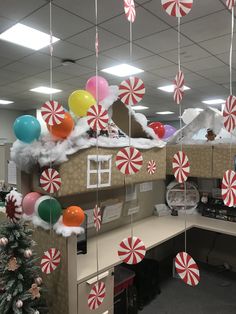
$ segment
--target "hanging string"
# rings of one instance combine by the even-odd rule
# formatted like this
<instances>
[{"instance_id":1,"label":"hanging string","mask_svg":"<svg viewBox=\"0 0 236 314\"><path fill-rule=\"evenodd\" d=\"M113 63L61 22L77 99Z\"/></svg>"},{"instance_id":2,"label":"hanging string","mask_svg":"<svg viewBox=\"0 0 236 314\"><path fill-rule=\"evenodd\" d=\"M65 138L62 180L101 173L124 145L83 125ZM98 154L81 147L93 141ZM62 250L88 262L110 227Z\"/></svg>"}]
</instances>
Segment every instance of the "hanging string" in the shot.
<instances>
[{"instance_id":1,"label":"hanging string","mask_svg":"<svg viewBox=\"0 0 236 314\"><path fill-rule=\"evenodd\" d=\"M181 21L179 16L178 19L178 70L181 71L181 66L180 51L180 35L181 37L180 29L180 25Z\"/></svg>"}]
</instances>

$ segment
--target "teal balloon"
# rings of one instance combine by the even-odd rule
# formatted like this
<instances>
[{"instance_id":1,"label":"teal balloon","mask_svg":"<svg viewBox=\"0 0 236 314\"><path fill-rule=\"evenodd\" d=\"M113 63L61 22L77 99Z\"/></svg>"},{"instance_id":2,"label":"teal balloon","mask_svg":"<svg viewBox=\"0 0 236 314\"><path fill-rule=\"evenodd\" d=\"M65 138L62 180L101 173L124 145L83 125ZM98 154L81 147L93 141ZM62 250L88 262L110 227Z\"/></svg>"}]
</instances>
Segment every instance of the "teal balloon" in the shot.
<instances>
[{"instance_id":1,"label":"teal balloon","mask_svg":"<svg viewBox=\"0 0 236 314\"><path fill-rule=\"evenodd\" d=\"M13 126L14 133L17 138L21 141L26 143L30 143L38 139L41 133L41 127L39 122L34 116L28 115L24 115L17 118L16 119Z\"/></svg>"},{"instance_id":2,"label":"teal balloon","mask_svg":"<svg viewBox=\"0 0 236 314\"><path fill-rule=\"evenodd\" d=\"M35 206L35 211L41 219L48 223L53 224L55 224L59 219L62 214L62 208L60 204L55 198L48 196L42 196L36 201Z\"/></svg>"}]
</instances>

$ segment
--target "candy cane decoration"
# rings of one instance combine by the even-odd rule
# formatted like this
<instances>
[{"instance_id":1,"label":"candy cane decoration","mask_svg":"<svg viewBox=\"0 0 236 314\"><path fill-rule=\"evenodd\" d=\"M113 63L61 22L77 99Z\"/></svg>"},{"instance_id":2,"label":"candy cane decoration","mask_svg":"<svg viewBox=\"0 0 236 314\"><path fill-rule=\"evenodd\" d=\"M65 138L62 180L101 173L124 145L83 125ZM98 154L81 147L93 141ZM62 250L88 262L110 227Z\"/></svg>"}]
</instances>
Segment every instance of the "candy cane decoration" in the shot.
<instances>
[{"instance_id":1,"label":"candy cane decoration","mask_svg":"<svg viewBox=\"0 0 236 314\"><path fill-rule=\"evenodd\" d=\"M226 5L230 11L231 9L232 11L232 9L235 5L235 0L226 0Z\"/></svg>"},{"instance_id":2,"label":"candy cane decoration","mask_svg":"<svg viewBox=\"0 0 236 314\"><path fill-rule=\"evenodd\" d=\"M40 185L47 193L51 193L51 194L56 192L60 189L61 185L61 179L59 174L55 169L49 168L45 170L44 170L40 178Z\"/></svg>"},{"instance_id":3,"label":"candy cane decoration","mask_svg":"<svg viewBox=\"0 0 236 314\"><path fill-rule=\"evenodd\" d=\"M133 23L135 21L136 15L136 11L135 7L134 0L124 0L124 9L126 17L128 21Z\"/></svg>"},{"instance_id":4,"label":"candy cane decoration","mask_svg":"<svg viewBox=\"0 0 236 314\"><path fill-rule=\"evenodd\" d=\"M97 233L100 230L101 226L101 219L102 221L101 215L101 211L100 207L97 206L99 205L96 205L93 211L94 219L94 225L96 229Z\"/></svg>"},{"instance_id":5,"label":"candy cane decoration","mask_svg":"<svg viewBox=\"0 0 236 314\"><path fill-rule=\"evenodd\" d=\"M231 170L227 170L224 174L222 181L221 191L222 193L222 197L225 205L229 207L232 207L236 205L236 174L235 172Z\"/></svg>"},{"instance_id":6,"label":"candy cane decoration","mask_svg":"<svg viewBox=\"0 0 236 314\"><path fill-rule=\"evenodd\" d=\"M148 162L147 171L150 175L153 175L156 171L156 162L154 160L151 160Z\"/></svg>"},{"instance_id":7,"label":"candy cane decoration","mask_svg":"<svg viewBox=\"0 0 236 314\"><path fill-rule=\"evenodd\" d=\"M187 156L184 152L180 151L179 152L175 154L173 159L172 166L175 178L180 183L182 183L187 180L188 177L190 172L190 164Z\"/></svg>"},{"instance_id":8,"label":"candy cane decoration","mask_svg":"<svg viewBox=\"0 0 236 314\"><path fill-rule=\"evenodd\" d=\"M200 280L200 273L198 267L196 263L190 255L185 252L181 252L179 253L178 253L175 259L175 267L177 272L182 280L187 284L191 286L197 286Z\"/></svg>"},{"instance_id":9,"label":"candy cane decoration","mask_svg":"<svg viewBox=\"0 0 236 314\"><path fill-rule=\"evenodd\" d=\"M235 129L236 123L236 97L232 95L227 98L225 106L223 112L224 126L226 130L230 133Z\"/></svg>"},{"instance_id":10,"label":"candy cane decoration","mask_svg":"<svg viewBox=\"0 0 236 314\"><path fill-rule=\"evenodd\" d=\"M41 268L43 273L48 274L52 273L58 266L60 264L61 258L61 254L59 250L55 248L50 248L48 251L44 252L44 254L41 260Z\"/></svg>"},{"instance_id":11,"label":"candy cane decoration","mask_svg":"<svg viewBox=\"0 0 236 314\"><path fill-rule=\"evenodd\" d=\"M99 104L98 105L94 105L90 107L87 113L88 120L87 121L89 125L94 131L98 130L99 131L107 128L108 121L109 119L107 111Z\"/></svg>"},{"instance_id":12,"label":"candy cane decoration","mask_svg":"<svg viewBox=\"0 0 236 314\"><path fill-rule=\"evenodd\" d=\"M123 148L117 153L116 158L116 166L119 171L124 174L128 175L132 175L136 173L141 169L143 162L143 158L140 152L136 148L132 147L125 147L127 148Z\"/></svg>"},{"instance_id":13,"label":"candy cane decoration","mask_svg":"<svg viewBox=\"0 0 236 314\"><path fill-rule=\"evenodd\" d=\"M125 105L129 105L131 106L136 104L142 100L145 93L145 88L144 84L142 80L136 77L130 77L130 78L122 82L119 87L119 97L121 100Z\"/></svg>"},{"instance_id":14,"label":"candy cane decoration","mask_svg":"<svg viewBox=\"0 0 236 314\"><path fill-rule=\"evenodd\" d=\"M65 117L65 112L62 106L56 101L48 101L41 107L41 111L42 117L47 124L51 126L59 124L61 124Z\"/></svg>"},{"instance_id":15,"label":"candy cane decoration","mask_svg":"<svg viewBox=\"0 0 236 314\"><path fill-rule=\"evenodd\" d=\"M182 71L179 71L175 78L174 83L174 100L177 104L181 104L180 103L183 98L184 92L184 75Z\"/></svg>"},{"instance_id":16,"label":"candy cane decoration","mask_svg":"<svg viewBox=\"0 0 236 314\"><path fill-rule=\"evenodd\" d=\"M193 0L160 0L162 1L162 5L164 9L168 15L180 18L186 15L191 11L193 3Z\"/></svg>"},{"instance_id":17,"label":"candy cane decoration","mask_svg":"<svg viewBox=\"0 0 236 314\"><path fill-rule=\"evenodd\" d=\"M92 288L89 294L88 299L88 306L90 310L96 310L103 302L106 295L106 290L105 283L103 282L97 282Z\"/></svg>"},{"instance_id":18,"label":"candy cane decoration","mask_svg":"<svg viewBox=\"0 0 236 314\"><path fill-rule=\"evenodd\" d=\"M124 262L128 264L137 264L143 260L145 256L146 252L146 248L143 242L140 238L136 237L128 237L123 240L119 245L118 255L121 259Z\"/></svg>"}]
</instances>

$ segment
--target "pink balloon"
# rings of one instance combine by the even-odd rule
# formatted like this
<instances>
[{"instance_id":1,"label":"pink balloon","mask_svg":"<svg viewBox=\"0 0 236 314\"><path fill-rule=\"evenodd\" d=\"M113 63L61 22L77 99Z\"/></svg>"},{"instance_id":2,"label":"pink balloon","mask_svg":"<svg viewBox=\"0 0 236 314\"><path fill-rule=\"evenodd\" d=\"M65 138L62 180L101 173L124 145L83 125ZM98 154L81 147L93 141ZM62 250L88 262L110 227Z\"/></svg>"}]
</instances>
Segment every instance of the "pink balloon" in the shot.
<instances>
[{"instance_id":1,"label":"pink balloon","mask_svg":"<svg viewBox=\"0 0 236 314\"><path fill-rule=\"evenodd\" d=\"M87 81L86 86L86 90L90 93L92 94L95 99L97 98L96 91L96 83L97 85L98 93L98 97L97 101L101 101L108 96L109 90L109 85L107 81L107 80L100 76L93 76ZM97 79L97 84L96 82Z\"/></svg>"},{"instance_id":2,"label":"pink balloon","mask_svg":"<svg viewBox=\"0 0 236 314\"><path fill-rule=\"evenodd\" d=\"M28 193L24 198L22 204L23 212L27 215L29 216L33 214L34 212L34 206L38 198L42 196L40 193L34 192L30 192L32 193Z\"/></svg>"}]
</instances>

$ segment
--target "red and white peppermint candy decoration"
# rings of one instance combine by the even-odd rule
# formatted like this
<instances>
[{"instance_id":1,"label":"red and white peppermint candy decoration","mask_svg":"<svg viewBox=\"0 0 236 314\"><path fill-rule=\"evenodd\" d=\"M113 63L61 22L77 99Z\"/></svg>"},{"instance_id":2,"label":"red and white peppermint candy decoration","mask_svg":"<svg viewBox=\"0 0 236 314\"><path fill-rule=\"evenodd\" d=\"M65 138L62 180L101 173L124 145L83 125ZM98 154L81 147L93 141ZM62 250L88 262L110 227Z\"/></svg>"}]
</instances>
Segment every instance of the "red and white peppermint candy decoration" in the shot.
<instances>
[{"instance_id":1,"label":"red and white peppermint candy decoration","mask_svg":"<svg viewBox=\"0 0 236 314\"><path fill-rule=\"evenodd\" d=\"M108 121L109 119L107 110L105 110L99 103L98 105L94 105L90 107L87 113L88 120L87 121L89 125L94 131L98 130L102 130L107 128Z\"/></svg>"},{"instance_id":2,"label":"red and white peppermint candy decoration","mask_svg":"<svg viewBox=\"0 0 236 314\"><path fill-rule=\"evenodd\" d=\"M191 11L193 3L193 0L160 0L162 1L162 5L167 14L171 15L169 16L182 17L186 15Z\"/></svg>"},{"instance_id":3,"label":"red and white peppermint candy decoration","mask_svg":"<svg viewBox=\"0 0 236 314\"><path fill-rule=\"evenodd\" d=\"M140 152L136 148L132 147L125 147L127 148L123 148L117 153L116 158L116 166L120 172L127 175L131 175L136 173L141 169L143 162L143 158Z\"/></svg>"},{"instance_id":4,"label":"red and white peppermint candy decoration","mask_svg":"<svg viewBox=\"0 0 236 314\"><path fill-rule=\"evenodd\" d=\"M184 75L182 71L179 71L175 78L174 83L174 100L177 104L181 104L180 103L183 98L184 92Z\"/></svg>"},{"instance_id":5,"label":"red and white peppermint candy decoration","mask_svg":"<svg viewBox=\"0 0 236 314\"><path fill-rule=\"evenodd\" d=\"M156 171L156 162L154 160L150 160L148 163L147 170L150 175L154 174Z\"/></svg>"},{"instance_id":6,"label":"red and white peppermint candy decoration","mask_svg":"<svg viewBox=\"0 0 236 314\"><path fill-rule=\"evenodd\" d=\"M88 306L90 310L96 310L103 302L106 295L106 290L105 283L103 282L97 282L92 288L89 294L88 299Z\"/></svg>"},{"instance_id":7,"label":"red and white peppermint candy decoration","mask_svg":"<svg viewBox=\"0 0 236 314\"><path fill-rule=\"evenodd\" d=\"M223 112L224 126L227 131L231 133L235 128L236 124L236 97L232 95L227 98L225 106Z\"/></svg>"},{"instance_id":8,"label":"red and white peppermint candy decoration","mask_svg":"<svg viewBox=\"0 0 236 314\"><path fill-rule=\"evenodd\" d=\"M135 21L136 15L136 11L135 7L134 0L124 0L124 9L126 17L128 21L133 23Z\"/></svg>"},{"instance_id":9,"label":"red and white peppermint candy decoration","mask_svg":"<svg viewBox=\"0 0 236 314\"><path fill-rule=\"evenodd\" d=\"M235 0L226 0L226 5L230 11L235 5Z\"/></svg>"},{"instance_id":10,"label":"red and white peppermint candy decoration","mask_svg":"<svg viewBox=\"0 0 236 314\"><path fill-rule=\"evenodd\" d=\"M97 206L99 205L96 205L93 211L94 220L94 224L97 232L100 230L101 226L101 219L102 221L101 215L101 211L100 207Z\"/></svg>"},{"instance_id":11,"label":"red and white peppermint candy decoration","mask_svg":"<svg viewBox=\"0 0 236 314\"><path fill-rule=\"evenodd\" d=\"M190 255L185 252L181 252L179 253L178 253L175 259L175 267L177 272L182 280L187 284L191 286L197 286L200 280L200 273L198 267L196 263Z\"/></svg>"},{"instance_id":12,"label":"red and white peppermint candy decoration","mask_svg":"<svg viewBox=\"0 0 236 314\"><path fill-rule=\"evenodd\" d=\"M136 237L128 237L123 240L119 245L118 255L121 259L121 260L127 264L137 264L143 260L145 256L146 252L146 248L143 242L140 238Z\"/></svg>"},{"instance_id":13,"label":"red and white peppermint candy decoration","mask_svg":"<svg viewBox=\"0 0 236 314\"><path fill-rule=\"evenodd\" d=\"M234 207L232 206L236 205L236 174L235 172L231 170L227 170L224 174L222 181L221 191L222 193L222 197L225 205L229 207Z\"/></svg>"},{"instance_id":14,"label":"red and white peppermint candy decoration","mask_svg":"<svg viewBox=\"0 0 236 314\"><path fill-rule=\"evenodd\" d=\"M40 185L46 192L51 193L51 194L56 192L60 189L61 185L61 179L59 174L56 170L52 168L48 168L42 172L40 179Z\"/></svg>"},{"instance_id":15,"label":"red and white peppermint candy decoration","mask_svg":"<svg viewBox=\"0 0 236 314\"><path fill-rule=\"evenodd\" d=\"M41 113L44 120L47 124L51 126L59 124L64 120L65 116L65 112L62 106L56 101L47 101L41 108Z\"/></svg>"},{"instance_id":16,"label":"red and white peppermint candy decoration","mask_svg":"<svg viewBox=\"0 0 236 314\"><path fill-rule=\"evenodd\" d=\"M131 106L136 104L142 100L145 93L145 88L144 84L142 80L136 77L130 77L130 78L122 82L119 87L119 97L121 100L125 105L129 105Z\"/></svg>"},{"instance_id":17,"label":"red and white peppermint candy decoration","mask_svg":"<svg viewBox=\"0 0 236 314\"><path fill-rule=\"evenodd\" d=\"M59 250L55 248L50 248L48 251L44 252L44 254L41 260L41 269L43 273L48 274L52 273L58 266L60 264L61 258L61 254Z\"/></svg>"},{"instance_id":18,"label":"red and white peppermint candy decoration","mask_svg":"<svg viewBox=\"0 0 236 314\"><path fill-rule=\"evenodd\" d=\"M190 164L187 156L184 152L180 151L174 155L172 165L173 170L176 180L180 183L182 183L187 180L188 177L190 172Z\"/></svg>"},{"instance_id":19,"label":"red and white peppermint candy decoration","mask_svg":"<svg viewBox=\"0 0 236 314\"><path fill-rule=\"evenodd\" d=\"M22 204L22 195L16 191L15 190L11 190L7 195L5 199L5 203L6 213L7 217L14 223L18 223L19 222L21 218L23 213Z\"/></svg>"}]
</instances>

